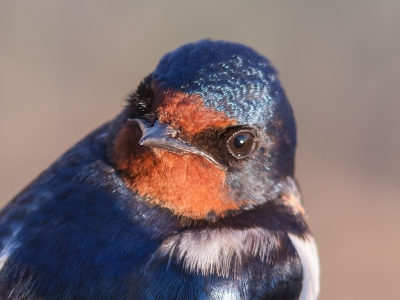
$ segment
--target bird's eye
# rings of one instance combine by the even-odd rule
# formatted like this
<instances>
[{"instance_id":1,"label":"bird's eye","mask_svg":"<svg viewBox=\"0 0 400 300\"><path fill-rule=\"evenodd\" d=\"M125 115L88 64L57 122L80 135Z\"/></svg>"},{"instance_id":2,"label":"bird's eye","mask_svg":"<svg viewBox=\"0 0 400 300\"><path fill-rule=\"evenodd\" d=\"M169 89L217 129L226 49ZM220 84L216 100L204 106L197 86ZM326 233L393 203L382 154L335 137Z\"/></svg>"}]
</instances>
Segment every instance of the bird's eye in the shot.
<instances>
[{"instance_id":1,"label":"bird's eye","mask_svg":"<svg viewBox=\"0 0 400 300\"><path fill-rule=\"evenodd\" d=\"M253 133L249 131L245 130L241 131L239 131L235 133L228 139L227 143L228 149L232 155L236 157L237 158L244 158L250 155L253 151L255 149L256 139Z\"/></svg>"}]
</instances>

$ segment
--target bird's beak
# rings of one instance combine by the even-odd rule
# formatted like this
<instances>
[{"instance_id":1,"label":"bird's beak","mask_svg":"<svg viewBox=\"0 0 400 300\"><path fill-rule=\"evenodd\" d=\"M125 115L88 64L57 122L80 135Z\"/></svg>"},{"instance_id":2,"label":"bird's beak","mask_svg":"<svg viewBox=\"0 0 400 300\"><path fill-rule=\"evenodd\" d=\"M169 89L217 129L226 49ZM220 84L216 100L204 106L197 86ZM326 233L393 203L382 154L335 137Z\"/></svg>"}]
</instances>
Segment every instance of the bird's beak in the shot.
<instances>
[{"instance_id":1,"label":"bird's beak","mask_svg":"<svg viewBox=\"0 0 400 300\"><path fill-rule=\"evenodd\" d=\"M217 161L210 155L202 151L189 143L183 141L177 138L179 133L177 130L171 128L168 124L160 123L157 119L153 126L148 125L144 120L140 119L129 119L128 121L136 122L139 126L142 132L142 136L139 142L140 145L155 148L159 148L173 153L180 154L191 153L202 156L219 168L223 170L228 168Z\"/></svg>"}]
</instances>

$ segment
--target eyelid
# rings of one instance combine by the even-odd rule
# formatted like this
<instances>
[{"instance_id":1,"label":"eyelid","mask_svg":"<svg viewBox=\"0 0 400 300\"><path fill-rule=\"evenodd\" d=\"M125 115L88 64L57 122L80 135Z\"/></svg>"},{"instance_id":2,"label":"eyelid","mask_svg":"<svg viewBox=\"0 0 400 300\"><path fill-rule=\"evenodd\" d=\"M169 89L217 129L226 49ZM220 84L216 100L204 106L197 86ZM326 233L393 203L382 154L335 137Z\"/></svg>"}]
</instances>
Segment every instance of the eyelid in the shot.
<instances>
[{"instance_id":1,"label":"eyelid","mask_svg":"<svg viewBox=\"0 0 400 300\"><path fill-rule=\"evenodd\" d=\"M236 126L232 126L225 128L224 133L224 134L228 136L228 140L232 135L236 135L236 134L244 131L249 132L251 132L257 139L257 129L251 126L247 125L234 125Z\"/></svg>"}]
</instances>

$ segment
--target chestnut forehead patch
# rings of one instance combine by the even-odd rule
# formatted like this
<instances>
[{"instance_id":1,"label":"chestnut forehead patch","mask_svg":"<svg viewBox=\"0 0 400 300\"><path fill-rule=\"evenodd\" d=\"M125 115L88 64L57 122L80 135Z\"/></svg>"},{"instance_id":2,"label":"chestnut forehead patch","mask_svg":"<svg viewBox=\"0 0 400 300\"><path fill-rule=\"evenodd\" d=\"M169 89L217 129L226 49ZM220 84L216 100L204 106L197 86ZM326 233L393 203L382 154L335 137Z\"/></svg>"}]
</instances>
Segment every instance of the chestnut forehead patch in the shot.
<instances>
[{"instance_id":1,"label":"chestnut forehead patch","mask_svg":"<svg viewBox=\"0 0 400 300\"><path fill-rule=\"evenodd\" d=\"M157 101L159 104L156 109L159 120L162 123L169 123L172 127L180 130L188 135L193 136L207 129L214 128L224 128L229 126L236 125L236 121L232 118L228 118L223 112L219 112L211 108L207 108L204 104L204 102L201 96L196 94L192 95L188 95L181 92L166 91L168 92L158 94L163 96L162 100Z\"/></svg>"}]
</instances>

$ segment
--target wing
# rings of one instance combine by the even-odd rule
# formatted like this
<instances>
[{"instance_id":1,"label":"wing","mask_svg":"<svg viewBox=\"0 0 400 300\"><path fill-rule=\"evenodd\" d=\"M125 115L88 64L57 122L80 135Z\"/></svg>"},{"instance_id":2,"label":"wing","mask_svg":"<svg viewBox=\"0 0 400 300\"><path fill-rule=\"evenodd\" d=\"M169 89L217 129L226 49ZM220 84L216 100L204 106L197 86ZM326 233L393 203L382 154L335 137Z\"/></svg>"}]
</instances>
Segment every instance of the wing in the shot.
<instances>
[{"instance_id":1,"label":"wing","mask_svg":"<svg viewBox=\"0 0 400 300\"><path fill-rule=\"evenodd\" d=\"M66 153L2 210L0 217L0 299L123 299L132 288L134 281L148 258L168 232L176 230L176 223L169 222L168 216L143 204L132 191L128 189L113 167L109 164L107 156L107 141L110 124L106 124L83 140Z\"/></svg>"}]
</instances>

